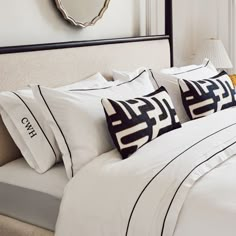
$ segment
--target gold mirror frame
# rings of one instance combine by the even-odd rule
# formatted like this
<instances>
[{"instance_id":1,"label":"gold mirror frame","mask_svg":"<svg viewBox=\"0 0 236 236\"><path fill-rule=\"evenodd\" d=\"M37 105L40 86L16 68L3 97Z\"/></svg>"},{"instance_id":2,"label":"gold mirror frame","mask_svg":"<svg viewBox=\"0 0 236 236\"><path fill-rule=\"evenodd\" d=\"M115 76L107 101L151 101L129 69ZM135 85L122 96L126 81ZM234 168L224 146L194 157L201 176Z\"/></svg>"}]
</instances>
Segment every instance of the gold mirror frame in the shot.
<instances>
[{"instance_id":1,"label":"gold mirror frame","mask_svg":"<svg viewBox=\"0 0 236 236\"><path fill-rule=\"evenodd\" d=\"M69 15L67 11L64 7L62 3L62 0L55 0L56 4L57 7L62 14L65 20L69 21L72 25L81 27L85 28L85 27L94 25L99 19L101 19L104 13L107 9L110 2L110 0L104 0L104 4L100 11L98 15L93 18L90 22L80 22L76 20L71 16Z\"/></svg>"}]
</instances>

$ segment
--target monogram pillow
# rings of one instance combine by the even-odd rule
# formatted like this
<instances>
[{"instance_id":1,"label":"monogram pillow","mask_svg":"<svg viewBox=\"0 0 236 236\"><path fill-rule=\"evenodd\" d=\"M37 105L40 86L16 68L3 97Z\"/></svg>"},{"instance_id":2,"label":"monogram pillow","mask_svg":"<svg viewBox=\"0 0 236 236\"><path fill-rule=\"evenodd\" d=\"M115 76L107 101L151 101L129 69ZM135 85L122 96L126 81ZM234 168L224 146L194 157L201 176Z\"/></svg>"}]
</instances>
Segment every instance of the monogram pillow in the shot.
<instances>
[{"instance_id":1,"label":"monogram pillow","mask_svg":"<svg viewBox=\"0 0 236 236\"><path fill-rule=\"evenodd\" d=\"M116 147L122 156L123 159L127 158L141 147L147 143L161 135L177 128L181 127L179 120L170 97L163 86L159 88L159 89L152 93L145 96L124 101L116 101L109 99L102 99L102 101L107 121L108 128L113 141Z\"/></svg>"},{"instance_id":2,"label":"monogram pillow","mask_svg":"<svg viewBox=\"0 0 236 236\"><path fill-rule=\"evenodd\" d=\"M202 80L195 81L185 80L179 80L179 84L181 92L182 99L184 107L190 119L194 119L203 117L214 113L218 111L223 110L236 105L236 95L234 87L231 80L227 74L227 73L223 71L217 75L211 78Z\"/></svg>"},{"instance_id":3,"label":"monogram pillow","mask_svg":"<svg viewBox=\"0 0 236 236\"><path fill-rule=\"evenodd\" d=\"M60 161L60 153L58 148L53 134L50 128L43 117L40 111L34 98L31 90L24 90L12 92L0 92L0 111L2 118L3 122L8 130L12 138L20 150L23 156L31 168L35 169L39 173L43 173L56 163Z\"/></svg>"},{"instance_id":4,"label":"monogram pillow","mask_svg":"<svg viewBox=\"0 0 236 236\"><path fill-rule=\"evenodd\" d=\"M31 89L26 90L21 90L13 92L8 91L0 93L0 114L5 125L12 138L20 150L23 156L29 165L39 173L43 173L52 167L56 163L61 161L61 155L54 135L48 123L44 117L34 97ZM57 90L65 90L81 88L92 88L100 86L104 86L107 82L102 76L102 75L98 73L93 76L81 82L79 82L59 88Z\"/></svg>"}]
</instances>

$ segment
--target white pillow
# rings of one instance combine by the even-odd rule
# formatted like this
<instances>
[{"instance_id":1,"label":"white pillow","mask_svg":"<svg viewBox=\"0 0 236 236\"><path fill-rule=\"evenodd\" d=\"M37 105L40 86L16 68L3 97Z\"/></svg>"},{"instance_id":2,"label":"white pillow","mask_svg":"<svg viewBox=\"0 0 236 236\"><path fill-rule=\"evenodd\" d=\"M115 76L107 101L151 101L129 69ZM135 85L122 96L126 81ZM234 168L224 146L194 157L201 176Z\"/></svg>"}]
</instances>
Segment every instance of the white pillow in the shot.
<instances>
[{"instance_id":1,"label":"white pillow","mask_svg":"<svg viewBox=\"0 0 236 236\"><path fill-rule=\"evenodd\" d=\"M157 83L156 80L153 75L151 70L144 67L141 67L131 72L126 71L112 70L113 78L114 82L117 81L124 82L129 81L136 77L141 73L144 71L146 71L146 76L150 78L149 79L153 85L155 89L159 88L160 87Z\"/></svg>"},{"instance_id":2,"label":"white pillow","mask_svg":"<svg viewBox=\"0 0 236 236\"><path fill-rule=\"evenodd\" d=\"M43 173L49 169L57 162L61 161L61 155L53 133L49 125L45 119L34 97L31 89L23 90L12 92L0 92L0 112L3 121L11 136L29 165L39 173ZM62 87L58 90L67 90L73 88L94 87L103 86L108 82L98 73L87 80Z\"/></svg>"},{"instance_id":3,"label":"white pillow","mask_svg":"<svg viewBox=\"0 0 236 236\"><path fill-rule=\"evenodd\" d=\"M181 123L184 123L190 120L187 114L183 105L181 96L180 89L178 83L178 78L168 75L165 74L161 74L157 72L153 72L154 77L155 77L157 82L159 86L161 86L165 87L172 100L174 106L177 114Z\"/></svg>"},{"instance_id":4,"label":"white pillow","mask_svg":"<svg viewBox=\"0 0 236 236\"><path fill-rule=\"evenodd\" d=\"M68 177L70 178L74 176L78 170L90 161L101 154L110 150L114 147L108 131L105 117L101 101L102 98L120 99L121 100L144 95L154 91L154 88L151 83L148 75L146 71L143 71L139 76L128 82L125 82L114 86L90 90L85 89L81 90L76 89L65 92L39 86L34 86L32 87L34 95L41 106L41 108L47 121L50 125L54 133L60 149Z\"/></svg>"},{"instance_id":5,"label":"white pillow","mask_svg":"<svg viewBox=\"0 0 236 236\"><path fill-rule=\"evenodd\" d=\"M127 81L132 79L139 75L142 71L147 70L147 68L143 67L141 67L132 72L124 71L117 70L113 69L112 71L112 75L115 82L117 80L122 81Z\"/></svg>"},{"instance_id":6,"label":"white pillow","mask_svg":"<svg viewBox=\"0 0 236 236\"><path fill-rule=\"evenodd\" d=\"M109 85L110 81L108 81L103 77L101 73L97 73L83 80L67 85L57 88L59 90L68 90L76 88L79 89L85 89L98 88L103 87Z\"/></svg>"},{"instance_id":7,"label":"white pillow","mask_svg":"<svg viewBox=\"0 0 236 236\"><path fill-rule=\"evenodd\" d=\"M212 77L218 74L216 69L209 59L205 59L201 65L191 65L177 68L177 67L170 68L161 70L161 72L153 70L151 70L149 75L151 79L154 77L156 82L153 84L156 89L161 86L164 86L169 94L172 100L178 116L181 123L188 121L190 120L184 108L178 83L178 79L195 80L204 79ZM119 80L126 81L130 80L130 76L132 76L141 69L137 69L136 71L132 72L128 72L113 70L113 80Z\"/></svg>"},{"instance_id":8,"label":"white pillow","mask_svg":"<svg viewBox=\"0 0 236 236\"><path fill-rule=\"evenodd\" d=\"M184 79L198 80L199 78L199 76L203 78L206 78L211 77L217 74L218 74L218 72L212 63L209 59L205 58L203 61L203 63L199 65L191 65L180 67L175 67L164 69L163 68L160 72L162 73L171 75L177 78Z\"/></svg>"},{"instance_id":9,"label":"white pillow","mask_svg":"<svg viewBox=\"0 0 236 236\"><path fill-rule=\"evenodd\" d=\"M152 71L155 79L159 86L164 86L169 94L172 100L178 116L181 123L182 123L186 122L190 120L183 105L180 90L178 81L179 79L192 80L200 80L209 78L214 76L218 74L217 70L216 69L210 61L209 59L205 59L201 65L193 65L177 68L171 68L162 70L161 73L154 71Z\"/></svg>"}]
</instances>

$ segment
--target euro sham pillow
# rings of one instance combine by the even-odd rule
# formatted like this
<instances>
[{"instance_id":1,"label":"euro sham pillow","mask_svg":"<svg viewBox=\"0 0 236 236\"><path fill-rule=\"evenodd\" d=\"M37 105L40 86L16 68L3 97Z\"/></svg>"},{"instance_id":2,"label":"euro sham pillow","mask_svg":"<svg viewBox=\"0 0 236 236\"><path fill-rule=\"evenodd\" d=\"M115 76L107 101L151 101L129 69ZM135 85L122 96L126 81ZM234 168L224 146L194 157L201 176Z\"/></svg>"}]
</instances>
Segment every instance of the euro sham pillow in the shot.
<instances>
[{"instance_id":1,"label":"euro sham pillow","mask_svg":"<svg viewBox=\"0 0 236 236\"><path fill-rule=\"evenodd\" d=\"M161 71L164 72L169 72L169 74L161 73L154 70L152 70L154 78L156 79L156 81L159 85L160 86L164 86L167 90L172 99L174 105L179 118L181 123L185 123L185 122L189 121L189 117L186 112L182 102L181 95L178 83L179 79L192 80L199 80L209 78L214 76L218 74L218 73L211 61L207 59L205 59L203 63L200 65L193 65L177 68L172 68L164 70Z\"/></svg>"},{"instance_id":2,"label":"euro sham pillow","mask_svg":"<svg viewBox=\"0 0 236 236\"><path fill-rule=\"evenodd\" d=\"M227 73L223 71L216 76L208 79L200 80L196 81L184 80L179 80L179 85L180 87L183 104L188 115L191 120L203 117L228 108L232 107L236 105L236 94L235 89L232 82Z\"/></svg>"},{"instance_id":3,"label":"euro sham pillow","mask_svg":"<svg viewBox=\"0 0 236 236\"><path fill-rule=\"evenodd\" d=\"M128 82L121 83L98 89L72 89L69 91L60 91L40 86L32 86L33 92L44 114L45 118L50 125L54 133L61 152L68 177L72 178L76 173L80 169L96 157L105 152L109 151L114 148L111 138L107 129L103 108L101 104L101 98L106 97L113 99L127 99L131 97L143 96L154 91L154 89L145 71L144 71Z\"/></svg>"},{"instance_id":4,"label":"euro sham pillow","mask_svg":"<svg viewBox=\"0 0 236 236\"><path fill-rule=\"evenodd\" d=\"M126 82L131 80L137 76L143 71L146 71L146 76L150 78L149 79L153 85L155 89L159 88L160 87L157 83L156 80L153 75L152 71L150 69L143 67L141 67L135 70L130 72L126 71L112 70L113 80L115 81Z\"/></svg>"},{"instance_id":5,"label":"euro sham pillow","mask_svg":"<svg viewBox=\"0 0 236 236\"><path fill-rule=\"evenodd\" d=\"M178 116L181 123L189 121L189 118L186 112L182 103L181 95L178 83L178 81L180 78L188 80L196 80L208 78L214 76L218 74L217 70L209 59L205 59L202 64L198 65L191 65L180 67L174 67L157 71L153 67L150 71L149 76L153 84L156 89L160 87L160 86L164 86L168 92L172 100L176 110ZM131 76L138 72L140 69L135 70L137 71L130 72L114 70L113 73L113 79L116 80L126 81L130 80ZM153 81L154 78L154 83Z\"/></svg>"},{"instance_id":6,"label":"euro sham pillow","mask_svg":"<svg viewBox=\"0 0 236 236\"><path fill-rule=\"evenodd\" d=\"M113 141L116 147L124 160L144 145L161 135L170 131L181 127L181 125L170 97L163 86L159 88L159 89L152 93L145 96L131 99L124 101L117 101L109 99L102 99L102 102L106 116L108 128Z\"/></svg>"},{"instance_id":7,"label":"euro sham pillow","mask_svg":"<svg viewBox=\"0 0 236 236\"><path fill-rule=\"evenodd\" d=\"M170 75L176 78L185 79L198 80L199 78L199 76L203 78L208 78L209 76L213 76L217 74L218 72L213 64L209 59L205 58L202 63L203 64L197 65L189 65L181 67L175 67L164 69L163 68L160 72L164 74Z\"/></svg>"},{"instance_id":8,"label":"euro sham pillow","mask_svg":"<svg viewBox=\"0 0 236 236\"><path fill-rule=\"evenodd\" d=\"M130 80L135 77L139 75L142 71L147 70L147 68L143 67L141 67L131 72L129 71L122 71L114 69L112 70L112 74L114 81L118 80L120 81L124 81L122 82Z\"/></svg>"},{"instance_id":9,"label":"euro sham pillow","mask_svg":"<svg viewBox=\"0 0 236 236\"><path fill-rule=\"evenodd\" d=\"M13 92L0 92L0 112L3 122L15 143L20 150L23 156L31 168L35 169L39 173L44 173L56 163L61 161L61 155L53 133L49 125L45 119L34 97L31 89L21 90ZM87 87L91 88L92 86L97 87L99 83L102 87L107 82L99 73L80 83L79 82L59 88L59 90L65 90L75 88Z\"/></svg>"}]
</instances>

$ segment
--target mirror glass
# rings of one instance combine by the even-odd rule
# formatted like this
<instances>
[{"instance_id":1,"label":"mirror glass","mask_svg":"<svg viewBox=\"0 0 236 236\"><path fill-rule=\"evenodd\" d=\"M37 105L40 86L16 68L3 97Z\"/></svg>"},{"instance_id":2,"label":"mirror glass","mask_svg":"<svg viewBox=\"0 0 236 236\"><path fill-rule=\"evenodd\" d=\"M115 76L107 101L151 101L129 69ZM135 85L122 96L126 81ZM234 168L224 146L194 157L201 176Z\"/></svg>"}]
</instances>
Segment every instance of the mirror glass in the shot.
<instances>
[{"instance_id":1,"label":"mirror glass","mask_svg":"<svg viewBox=\"0 0 236 236\"><path fill-rule=\"evenodd\" d=\"M84 27L95 24L102 16L105 11L107 8L110 0L55 0L58 8L61 12L66 20L67 20L74 25Z\"/></svg>"}]
</instances>

